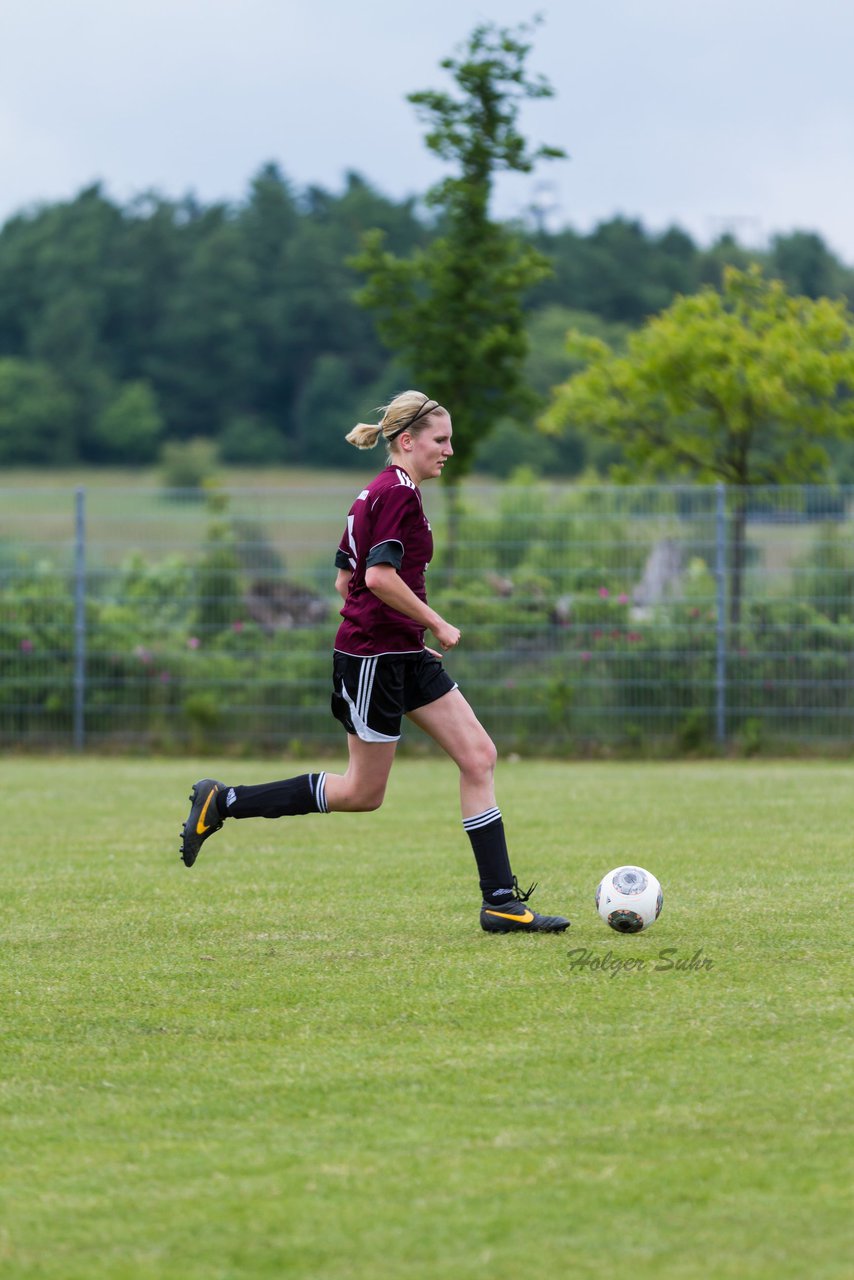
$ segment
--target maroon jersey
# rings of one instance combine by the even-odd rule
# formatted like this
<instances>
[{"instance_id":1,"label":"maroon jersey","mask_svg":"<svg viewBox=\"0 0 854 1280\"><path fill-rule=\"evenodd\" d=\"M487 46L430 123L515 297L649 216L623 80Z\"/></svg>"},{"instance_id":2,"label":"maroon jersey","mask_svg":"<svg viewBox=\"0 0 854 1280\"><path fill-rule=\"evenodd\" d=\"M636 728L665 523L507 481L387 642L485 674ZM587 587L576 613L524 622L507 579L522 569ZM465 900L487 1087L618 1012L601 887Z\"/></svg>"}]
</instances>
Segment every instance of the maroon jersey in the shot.
<instances>
[{"instance_id":1,"label":"maroon jersey","mask_svg":"<svg viewBox=\"0 0 854 1280\"><path fill-rule=\"evenodd\" d=\"M351 508L335 560L336 567L352 570L347 597L341 611L343 619L335 640L335 651L357 656L418 652L424 648L424 627L384 603L365 585L366 570L376 564L391 564L419 599L426 602L425 571L434 551L431 528L424 513L419 489L404 470L395 466L388 466L358 495Z\"/></svg>"}]
</instances>

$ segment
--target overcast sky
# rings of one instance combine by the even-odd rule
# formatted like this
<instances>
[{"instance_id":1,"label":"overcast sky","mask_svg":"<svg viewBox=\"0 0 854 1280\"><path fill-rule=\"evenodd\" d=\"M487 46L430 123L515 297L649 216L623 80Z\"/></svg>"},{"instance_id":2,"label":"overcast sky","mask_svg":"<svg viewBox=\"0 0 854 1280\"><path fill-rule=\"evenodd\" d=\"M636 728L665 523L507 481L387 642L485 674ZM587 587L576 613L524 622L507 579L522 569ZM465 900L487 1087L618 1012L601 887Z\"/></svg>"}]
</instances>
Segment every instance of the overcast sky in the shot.
<instances>
[{"instance_id":1,"label":"overcast sky","mask_svg":"<svg viewBox=\"0 0 854 1280\"><path fill-rule=\"evenodd\" d=\"M551 207L550 225L584 229L618 213L639 218L654 231L676 222L704 243L728 228L750 245L795 228L817 230L844 259L854 265L854 3L850 0L511 0L363 0L48 0L0 0L0 220L36 201L66 198L96 179L119 201L152 187L167 195L239 200L262 163L274 160L299 189L313 183L336 191L351 168L393 198L422 192L444 171L426 150L407 92L448 85L438 64L484 18L515 26L540 11L546 20L534 34L529 67L552 81L555 99L526 105L521 125L530 140L565 147L572 160L544 163L533 177L506 179L497 190L496 213L510 217L534 202Z\"/></svg>"}]
</instances>

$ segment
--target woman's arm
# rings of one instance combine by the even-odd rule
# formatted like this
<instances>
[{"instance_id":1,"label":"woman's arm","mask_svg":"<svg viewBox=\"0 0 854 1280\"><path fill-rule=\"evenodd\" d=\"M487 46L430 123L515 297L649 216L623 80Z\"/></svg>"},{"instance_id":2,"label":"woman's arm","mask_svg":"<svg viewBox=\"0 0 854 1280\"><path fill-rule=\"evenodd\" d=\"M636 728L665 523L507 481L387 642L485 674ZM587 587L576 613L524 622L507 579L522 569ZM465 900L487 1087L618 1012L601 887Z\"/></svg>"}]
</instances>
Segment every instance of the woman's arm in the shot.
<instances>
[{"instance_id":1,"label":"woman's arm","mask_svg":"<svg viewBox=\"0 0 854 1280\"><path fill-rule=\"evenodd\" d=\"M377 564L368 569L365 576L365 584L382 602L427 628L434 634L441 648L445 650L455 647L460 640L460 631L446 621L417 596L400 577L394 567L388 564Z\"/></svg>"}]
</instances>

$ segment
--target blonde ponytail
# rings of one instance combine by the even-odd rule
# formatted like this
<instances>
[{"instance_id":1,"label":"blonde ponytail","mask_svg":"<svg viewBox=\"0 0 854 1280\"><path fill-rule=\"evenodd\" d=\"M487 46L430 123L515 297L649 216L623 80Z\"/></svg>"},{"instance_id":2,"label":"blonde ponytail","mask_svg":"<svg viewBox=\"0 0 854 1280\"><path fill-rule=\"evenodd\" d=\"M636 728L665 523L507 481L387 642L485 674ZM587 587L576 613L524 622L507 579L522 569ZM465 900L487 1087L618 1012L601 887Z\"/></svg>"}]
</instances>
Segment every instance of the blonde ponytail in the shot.
<instances>
[{"instance_id":1,"label":"blonde ponytail","mask_svg":"<svg viewBox=\"0 0 854 1280\"><path fill-rule=\"evenodd\" d=\"M381 434L385 437L390 457L393 441L406 430L416 435L425 428L433 414L446 412L438 402L416 390L409 390L399 394L389 404L379 407L378 412L383 414L379 425L358 424L345 436L346 441L360 449L374 448Z\"/></svg>"},{"instance_id":2,"label":"blonde ponytail","mask_svg":"<svg viewBox=\"0 0 854 1280\"><path fill-rule=\"evenodd\" d=\"M359 423L345 437L347 442L362 450L370 449L375 447L382 432L382 426Z\"/></svg>"}]
</instances>

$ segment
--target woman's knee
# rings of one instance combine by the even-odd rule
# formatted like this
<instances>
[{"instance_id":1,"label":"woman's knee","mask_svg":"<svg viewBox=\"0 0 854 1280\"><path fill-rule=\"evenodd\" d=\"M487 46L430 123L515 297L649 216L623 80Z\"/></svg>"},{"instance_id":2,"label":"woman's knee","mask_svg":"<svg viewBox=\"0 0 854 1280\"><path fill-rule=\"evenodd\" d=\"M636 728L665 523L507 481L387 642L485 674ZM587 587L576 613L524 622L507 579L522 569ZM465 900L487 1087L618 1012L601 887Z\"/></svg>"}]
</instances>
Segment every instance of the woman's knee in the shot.
<instances>
[{"instance_id":1,"label":"woman's knee","mask_svg":"<svg viewBox=\"0 0 854 1280\"><path fill-rule=\"evenodd\" d=\"M386 782L376 782L369 780L352 780L346 789L342 799L344 803L343 807L355 812L371 812L380 808L384 800L386 788Z\"/></svg>"},{"instance_id":2,"label":"woman's knee","mask_svg":"<svg viewBox=\"0 0 854 1280\"><path fill-rule=\"evenodd\" d=\"M497 749L488 734L484 731L476 737L462 755L459 763L461 772L467 776L481 778L490 776L494 771L497 759Z\"/></svg>"},{"instance_id":3,"label":"woman's knee","mask_svg":"<svg viewBox=\"0 0 854 1280\"><path fill-rule=\"evenodd\" d=\"M359 797L359 811L366 812L374 811L380 808L383 803L385 795L385 787L363 791Z\"/></svg>"}]
</instances>

